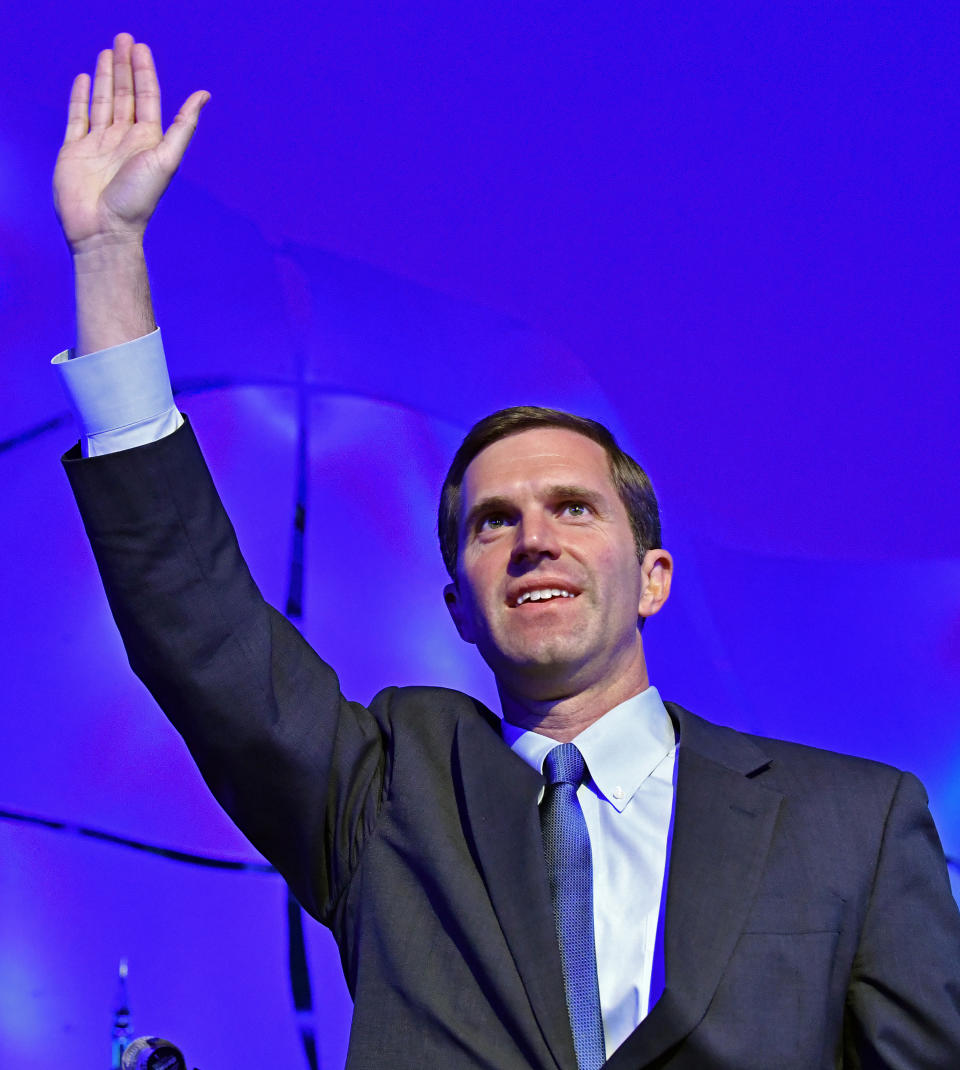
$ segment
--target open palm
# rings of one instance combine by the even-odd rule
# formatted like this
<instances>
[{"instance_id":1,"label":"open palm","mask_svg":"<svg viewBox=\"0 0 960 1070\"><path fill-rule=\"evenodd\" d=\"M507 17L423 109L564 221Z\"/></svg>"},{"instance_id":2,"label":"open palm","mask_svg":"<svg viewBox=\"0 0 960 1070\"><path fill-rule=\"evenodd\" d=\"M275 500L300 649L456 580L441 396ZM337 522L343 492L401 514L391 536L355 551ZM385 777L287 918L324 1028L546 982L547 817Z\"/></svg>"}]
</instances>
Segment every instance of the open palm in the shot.
<instances>
[{"instance_id":1,"label":"open palm","mask_svg":"<svg viewBox=\"0 0 960 1070\"><path fill-rule=\"evenodd\" d=\"M53 181L55 205L67 242L76 254L103 243L139 241L156 205L177 169L195 129L200 111L210 96L203 90L190 95L165 135L162 128L159 85L152 56L146 44L135 44L130 34L118 34L112 48L99 53L89 107L90 79L85 73L76 77L71 92L66 133L56 164Z\"/></svg>"}]
</instances>

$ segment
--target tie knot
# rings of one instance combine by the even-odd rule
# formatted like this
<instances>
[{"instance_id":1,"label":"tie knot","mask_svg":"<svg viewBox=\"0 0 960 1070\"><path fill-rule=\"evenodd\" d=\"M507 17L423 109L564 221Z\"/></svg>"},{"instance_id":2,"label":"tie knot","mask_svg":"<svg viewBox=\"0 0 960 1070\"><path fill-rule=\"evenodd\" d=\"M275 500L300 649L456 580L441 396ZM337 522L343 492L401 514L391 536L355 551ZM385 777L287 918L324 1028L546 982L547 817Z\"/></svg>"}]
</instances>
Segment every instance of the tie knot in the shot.
<instances>
[{"instance_id":1,"label":"tie knot","mask_svg":"<svg viewBox=\"0 0 960 1070\"><path fill-rule=\"evenodd\" d=\"M584 759L577 747L572 743L565 743L557 746L548 753L544 761L544 771L550 784L565 783L571 784L576 788L584 781L586 771Z\"/></svg>"}]
</instances>

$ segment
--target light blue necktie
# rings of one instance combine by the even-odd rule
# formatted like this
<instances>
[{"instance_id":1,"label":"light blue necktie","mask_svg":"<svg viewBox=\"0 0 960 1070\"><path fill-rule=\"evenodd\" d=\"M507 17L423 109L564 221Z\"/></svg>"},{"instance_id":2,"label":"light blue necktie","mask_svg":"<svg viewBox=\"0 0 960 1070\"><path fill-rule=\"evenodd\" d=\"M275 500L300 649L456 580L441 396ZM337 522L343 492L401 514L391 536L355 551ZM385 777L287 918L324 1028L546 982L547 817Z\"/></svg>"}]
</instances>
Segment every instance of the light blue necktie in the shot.
<instances>
[{"instance_id":1,"label":"light blue necktie","mask_svg":"<svg viewBox=\"0 0 960 1070\"><path fill-rule=\"evenodd\" d=\"M598 1070L606 1060L599 995L593 917L592 859L588 830L576 793L586 774L584 759L574 744L564 743L550 751L544 760L544 771L548 780L540 810L540 816L567 1002L579 1070Z\"/></svg>"}]
</instances>

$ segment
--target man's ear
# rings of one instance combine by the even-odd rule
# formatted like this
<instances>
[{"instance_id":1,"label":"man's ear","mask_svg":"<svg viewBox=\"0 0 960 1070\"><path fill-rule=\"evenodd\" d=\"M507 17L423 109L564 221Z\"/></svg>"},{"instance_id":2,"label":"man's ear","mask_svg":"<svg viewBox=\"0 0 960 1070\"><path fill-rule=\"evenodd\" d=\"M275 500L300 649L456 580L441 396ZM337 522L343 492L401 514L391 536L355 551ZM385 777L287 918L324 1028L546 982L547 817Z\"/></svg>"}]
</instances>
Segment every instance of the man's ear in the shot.
<instances>
[{"instance_id":1,"label":"man's ear","mask_svg":"<svg viewBox=\"0 0 960 1070\"><path fill-rule=\"evenodd\" d=\"M668 599L671 587L673 568L673 559L669 552L660 547L647 551L641 563L641 594L638 610L638 615L645 618L653 615L659 611Z\"/></svg>"},{"instance_id":2,"label":"man's ear","mask_svg":"<svg viewBox=\"0 0 960 1070\"><path fill-rule=\"evenodd\" d=\"M465 612L461 601L456 583L451 581L444 588L444 600L451 617L461 638L466 642L474 644L475 640L472 628L472 621L469 614Z\"/></svg>"}]
</instances>

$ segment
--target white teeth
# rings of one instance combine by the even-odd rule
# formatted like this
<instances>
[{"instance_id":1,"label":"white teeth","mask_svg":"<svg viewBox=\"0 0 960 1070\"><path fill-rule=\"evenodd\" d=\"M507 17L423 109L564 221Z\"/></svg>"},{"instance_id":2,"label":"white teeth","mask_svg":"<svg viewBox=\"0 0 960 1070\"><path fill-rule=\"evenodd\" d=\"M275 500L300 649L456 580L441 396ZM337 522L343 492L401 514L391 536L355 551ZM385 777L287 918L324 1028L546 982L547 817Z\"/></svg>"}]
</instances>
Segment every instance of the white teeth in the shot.
<instances>
[{"instance_id":1,"label":"white teeth","mask_svg":"<svg viewBox=\"0 0 960 1070\"><path fill-rule=\"evenodd\" d=\"M547 588L526 592L517 599L516 604L518 607L528 601L536 601L547 600L557 597L571 598L575 595L564 589L545 589Z\"/></svg>"}]
</instances>

